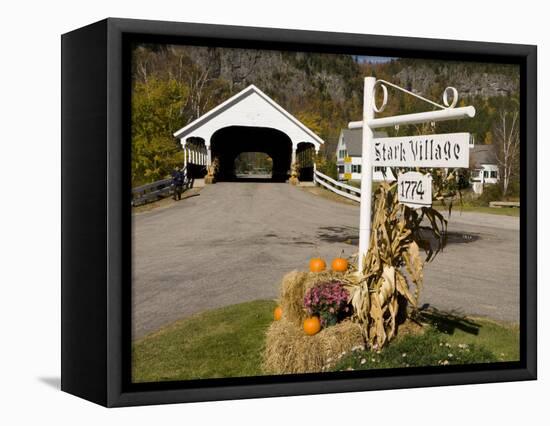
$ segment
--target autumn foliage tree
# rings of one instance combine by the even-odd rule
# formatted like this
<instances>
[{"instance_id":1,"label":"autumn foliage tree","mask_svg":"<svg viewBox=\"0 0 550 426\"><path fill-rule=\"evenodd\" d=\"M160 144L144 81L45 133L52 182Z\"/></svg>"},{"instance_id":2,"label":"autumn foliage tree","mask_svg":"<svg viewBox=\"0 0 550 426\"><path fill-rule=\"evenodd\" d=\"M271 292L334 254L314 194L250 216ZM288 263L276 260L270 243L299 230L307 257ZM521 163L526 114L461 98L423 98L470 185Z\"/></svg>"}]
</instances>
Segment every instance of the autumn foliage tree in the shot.
<instances>
[{"instance_id":1,"label":"autumn foliage tree","mask_svg":"<svg viewBox=\"0 0 550 426\"><path fill-rule=\"evenodd\" d=\"M176 140L172 137L172 133L181 126L181 110L188 97L188 88L174 79L164 80L152 77L146 82L139 82L135 83L132 95L132 181L134 186L147 182L158 180L168 175L175 166L180 166L183 162L183 152Z\"/></svg>"}]
</instances>

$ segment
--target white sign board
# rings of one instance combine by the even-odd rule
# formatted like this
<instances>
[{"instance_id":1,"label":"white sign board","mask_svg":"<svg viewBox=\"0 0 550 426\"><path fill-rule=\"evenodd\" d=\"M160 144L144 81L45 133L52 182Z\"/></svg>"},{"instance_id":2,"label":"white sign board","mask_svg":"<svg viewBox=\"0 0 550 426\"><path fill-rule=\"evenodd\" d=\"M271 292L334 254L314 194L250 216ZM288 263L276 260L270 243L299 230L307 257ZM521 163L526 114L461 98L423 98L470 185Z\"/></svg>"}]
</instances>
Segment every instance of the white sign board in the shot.
<instances>
[{"instance_id":1,"label":"white sign board","mask_svg":"<svg viewBox=\"0 0 550 426\"><path fill-rule=\"evenodd\" d=\"M413 208L418 208L431 206L432 202L432 177L428 174L425 175L418 172L406 172L398 175L398 202Z\"/></svg>"},{"instance_id":2,"label":"white sign board","mask_svg":"<svg viewBox=\"0 0 550 426\"><path fill-rule=\"evenodd\" d=\"M404 167L424 167L469 168L469 143L470 137L469 133L451 133L449 134L440 134L382 138L375 138L373 146L373 166Z\"/></svg>"}]
</instances>

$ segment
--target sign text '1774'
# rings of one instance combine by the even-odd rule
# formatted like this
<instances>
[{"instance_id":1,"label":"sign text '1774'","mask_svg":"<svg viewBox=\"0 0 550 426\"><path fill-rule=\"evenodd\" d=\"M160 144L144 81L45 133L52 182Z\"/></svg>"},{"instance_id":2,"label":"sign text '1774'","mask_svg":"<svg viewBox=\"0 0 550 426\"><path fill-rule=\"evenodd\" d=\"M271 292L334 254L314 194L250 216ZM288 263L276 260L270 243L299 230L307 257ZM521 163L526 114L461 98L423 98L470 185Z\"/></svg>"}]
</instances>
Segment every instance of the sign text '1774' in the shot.
<instances>
[{"instance_id":1,"label":"sign text '1774'","mask_svg":"<svg viewBox=\"0 0 550 426\"><path fill-rule=\"evenodd\" d=\"M428 174L425 175L418 172L407 172L398 175L398 185L397 189L398 193L398 201L410 207L417 208L431 206L432 202L432 177Z\"/></svg>"}]
</instances>

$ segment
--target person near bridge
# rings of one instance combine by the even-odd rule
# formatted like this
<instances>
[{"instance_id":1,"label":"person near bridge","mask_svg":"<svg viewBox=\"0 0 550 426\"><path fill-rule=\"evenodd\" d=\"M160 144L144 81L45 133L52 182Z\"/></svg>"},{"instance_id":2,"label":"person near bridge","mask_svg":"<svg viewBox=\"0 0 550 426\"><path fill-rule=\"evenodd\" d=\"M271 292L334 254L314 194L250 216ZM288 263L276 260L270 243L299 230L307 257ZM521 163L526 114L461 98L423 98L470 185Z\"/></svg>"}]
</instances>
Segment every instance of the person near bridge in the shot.
<instances>
[{"instance_id":1,"label":"person near bridge","mask_svg":"<svg viewBox=\"0 0 550 426\"><path fill-rule=\"evenodd\" d=\"M176 167L172 173L172 184L174 188L173 197L174 200L181 200L181 195L183 191L184 177L183 171L179 169Z\"/></svg>"}]
</instances>

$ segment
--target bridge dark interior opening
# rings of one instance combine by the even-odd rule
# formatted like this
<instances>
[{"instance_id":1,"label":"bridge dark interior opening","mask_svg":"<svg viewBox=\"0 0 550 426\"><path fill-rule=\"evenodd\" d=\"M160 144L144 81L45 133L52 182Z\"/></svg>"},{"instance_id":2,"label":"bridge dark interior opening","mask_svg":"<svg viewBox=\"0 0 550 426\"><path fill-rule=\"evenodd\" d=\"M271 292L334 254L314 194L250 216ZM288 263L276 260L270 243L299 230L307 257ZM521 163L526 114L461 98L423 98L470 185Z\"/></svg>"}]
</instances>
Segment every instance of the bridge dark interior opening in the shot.
<instances>
[{"instance_id":1,"label":"bridge dark interior opening","mask_svg":"<svg viewBox=\"0 0 550 426\"><path fill-rule=\"evenodd\" d=\"M213 135L211 141L212 159L218 158L219 166L216 176L217 181L235 181L248 179L241 174L237 174L238 157L243 153L249 153L253 152L266 154L272 161L272 170L271 177L264 178L260 177L259 181L283 182L288 179L291 165L292 145L290 138L284 133L276 129L259 127L231 126L219 130Z\"/></svg>"},{"instance_id":2,"label":"bridge dark interior opening","mask_svg":"<svg viewBox=\"0 0 550 426\"><path fill-rule=\"evenodd\" d=\"M249 179L256 180L267 179L272 180L273 160L266 153L260 152L245 152L240 154L236 157L234 167L237 179Z\"/></svg>"}]
</instances>

